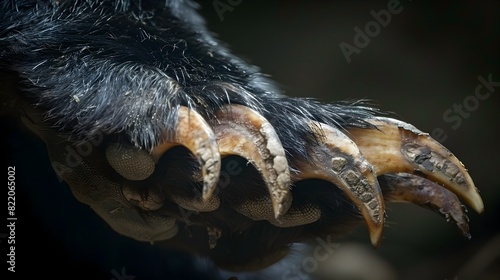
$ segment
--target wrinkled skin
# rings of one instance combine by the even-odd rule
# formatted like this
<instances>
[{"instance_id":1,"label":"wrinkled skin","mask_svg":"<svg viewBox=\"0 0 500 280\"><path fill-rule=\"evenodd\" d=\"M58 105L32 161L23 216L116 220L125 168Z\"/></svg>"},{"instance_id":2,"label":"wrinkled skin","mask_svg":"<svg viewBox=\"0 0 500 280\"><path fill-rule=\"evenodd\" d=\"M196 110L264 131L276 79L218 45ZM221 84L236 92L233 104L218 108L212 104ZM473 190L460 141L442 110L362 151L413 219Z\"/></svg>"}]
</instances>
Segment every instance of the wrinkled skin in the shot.
<instances>
[{"instance_id":1,"label":"wrinkled skin","mask_svg":"<svg viewBox=\"0 0 500 280\"><path fill-rule=\"evenodd\" d=\"M167 5L144 2L141 9L133 2L77 3L40 1L38 8L28 2L3 1L1 9L0 58L1 73L9 80L2 84L2 97L16 100L19 115L25 125L45 142L54 170L67 183L78 200L90 206L115 231L131 238L210 257L219 266L233 270L252 270L267 267L285 256L291 243L307 241L316 237L341 236L363 221L367 224L372 244L379 246L383 233L385 204L392 202L409 202L434 210L455 222L465 236L469 237L467 221L460 199L478 212L482 212L482 202L470 177L460 161L444 147L411 125L392 119L362 103L345 103L325 104L313 100L288 98L255 68L235 57L208 34L196 12L188 1L167 1Z\"/></svg>"}]
</instances>

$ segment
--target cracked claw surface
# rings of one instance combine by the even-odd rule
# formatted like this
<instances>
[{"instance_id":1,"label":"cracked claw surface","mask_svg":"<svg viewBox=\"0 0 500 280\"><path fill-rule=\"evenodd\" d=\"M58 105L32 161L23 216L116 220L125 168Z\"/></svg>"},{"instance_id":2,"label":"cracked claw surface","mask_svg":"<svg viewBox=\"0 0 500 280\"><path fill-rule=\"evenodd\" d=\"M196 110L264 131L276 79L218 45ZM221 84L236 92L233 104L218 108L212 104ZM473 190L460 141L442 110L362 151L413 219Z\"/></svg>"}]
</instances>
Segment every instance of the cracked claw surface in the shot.
<instances>
[{"instance_id":1,"label":"cracked claw surface","mask_svg":"<svg viewBox=\"0 0 500 280\"><path fill-rule=\"evenodd\" d=\"M215 187L210 187L210 193L216 194L207 201L188 196L166 195L170 200L185 209L199 212L216 213L219 208L229 208L254 221L266 221L279 228L290 228L316 224L323 216L328 216L329 212L312 200L295 203L292 197L293 184L312 179L318 179L331 183L333 187L341 190L345 196L359 211L368 227L373 245L378 246L382 239L384 225L385 205L384 200L391 202L408 202L437 211L448 219L452 219L467 237L468 225L465 213L455 193L467 202L478 212L482 211L482 202L476 191L471 179L464 167L449 151L427 135L408 124L390 118L375 118L366 120L374 127L348 129L346 134L339 129L319 122L309 121L309 129L316 139L307 149L309 157L305 160L291 157L295 168L291 178L286 153L275 130L268 120L254 110L241 105L230 105L216 111L212 119L205 121L199 114L184 107L179 110L179 121L176 128L175 142L164 142L153 149L151 153L155 163L165 153L177 145L184 145L197 160L202 170L208 170L215 165L203 166L207 161L218 162L218 155L222 158L237 156L243 158L254 168L267 190L267 196L255 188L251 191L260 194L255 196L236 195L241 199L234 200L235 194L248 192L238 184L229 184L232 189L215 192ZM142 209L153 210L161 208L161 199L142 199L125 191L125 196L135 201ZM107 159L119 174L126 173L125 164L112 160L114 154L120 154L116 147L107 148ZM215 181L209 176L219 171L204 171L194 170L191 178L195 181L203 181L204 190L207 183ZM150 159L142 153L122 148L122 163L129 158L123 155L134 154L148 164ZM130 181L144 176L126 174ZM146 169L143 173L151 173L149 165L145 163ZM381 176L383 190L381 190L377 176ZM209 156L199 156L207 153L199 151L207 149ZM212 235L210 247L215 248ZM417 175L402 174L401 172L412 173ZM224 232L218 229L220 236Z\"/></svg>"},{"instance_id":2,"label":"cracked claw surface","mask_svg":"<svg viewBox=\"0 0 500 280\"><path fill-rule=\"evenodd\" d=\"M477 212L482 213L484 206L482 200L470 176L464 166L451 152L429 136L409 124L394 119L381 117L367 120L378 129L349 129L350 134L368 161L373 164L377 175L401 172L417 174L442 185L460 197Z\"/></svg>"},{"instance_id":3,"label":"cracked claw surface","mask_svg":"<svg viewBox=\"0 0 500 280\"><path fill-rule=\"evenodd\" d=\"M381 243L384 224L384 203L382 194L375 174L371 165L364 157L354 142L338 129L316 122L311 122L310 128L315 133L318 140L317 145L312 145L309 149L309 161L298 163L299 172L294 176L296 181L314 178L325 180L339 187L360 211L369 229L371 239L373 246L377 246Z\"/></svg>"},{"instance_id":4,"label":"cracked claw surface","mask_svg":"<svg viewBox=\"0 0 500 280\"><path fill-rule=\"evenodd\" d=\"M338 234L338 226L363 219L368 228L372 244L377 247L382 240L386 203L408 202L434 211L456 224L466 238L470 238L467 215L459 197L480 213L483 208L482 202L467 171L456 157L426 134L403 122L386 118L367 118L367 122L372 125L364 128L351 127L344 130L318 121L306 121L311 140L306 148L307 156L298 155L284 147L281 136L268 119L256 111L241 105L227 105L215 111L211 118L205 119L195 111L184 107L179 107L178 118L173 135L163 135L163 141L149 152L129 144L104 141L104 148L94 150L89 156L82 158L79 167L66 174L60 174L68 183L79 200L90 205L114 230L137 240L170 242L172 246L211 255L219 264L240 267L241 262L267 264L277 261L276 256L284 256L286 243L305 241L311 237ZM227 257L226 250L243 250L234 253L243 256L252 242L261 242L261 232L273 237L267 249L236 260ZM45 133L53 163L62 162L69 154L55 152L54 143L62 142ZM103 175L97 170L114 170ZM182 225L191 227L188 231Z\"/></svg>"},{"instance_id":5,"label":"cracked claw surface","mask_svg":"<svg viewBox=\"0 0 500 280\"><path fill-rule=\"evenodd\" d=\"M217 111L213 122L213 126L220 152L222 156L235 155L245 158L253 165L262 176L262 178L269 191L270 200L274 213L274 218L278 218L282 215L287 212L291 204L291 194L289 189L290 183L290 173L284 149L276 132L270 123L262 116L250 108L238 105L232 105ZM248 217L258 217L262 209L261 205L247 205L247 207L239 207L239 212L243 211Z\"/></svg>"},{"instance_id":6,"label":"cracked claw surface","mask_svg":"<svg viewBox=\"0 0 500 280\"><path fill-rule=\"evenodd\" d=\"M384 188L384 197L389 202L403 202L412 203L419 206L433 211L443 216L449 222L455 223L464 236L469 240L471 237L469 231L468 220L464 206L460 202L458 198L455 194L435 183L423 178L408 174L386 174L379 179Z\"/></svg>"},{"instance_id":7,"label":"cracked claw surface","mask_svg":"<svg viewBox=\"0 0 500 280\"><path fill-rule=\"evenodd\" d=\"M178 118L173 137L170 135L163 135L164 142L154 147L151 153L155 162L158 162L160 157L168 150L177 145L184 145L196 158L201 167L202 172L203 188L202 196L204 200L208 200L212 195L216 187L220 172L220 156L213 131L202 117L195 111L181 105L178 111Z\"/></svg>"},{"instance_id":8,"label":"cracked claw surface","mask_svg":"<svg viewBox=\"0 0 500 280\"><path fill-rule=\"evenodd\" d=\"M0 85L2 96L19 98L19 115L28 128L45 141L50 159L57 174L67 182L76 198L91 207L113 230L137 240L162 243L169 247L212 258L217 265L229 268L268 266L289 252L290 243L308 241L322 237L332 240L348 232L364 221L367 225L372 243L377 247L382 237L387 202L408 202L437 211L453 222L468 236L467 219L460 204L459 198L478 212L483 212L483 203L467 171L458 159L441 145L411 125L394 119L377 117L378 110L366 105L363 101L324 103L305 98L291 98L280 94L281 90L259 70L233 55L210 34L191 1L43 1L2 1L0 12L0 73L10 80Z\"/></svg>"}]
</instances>

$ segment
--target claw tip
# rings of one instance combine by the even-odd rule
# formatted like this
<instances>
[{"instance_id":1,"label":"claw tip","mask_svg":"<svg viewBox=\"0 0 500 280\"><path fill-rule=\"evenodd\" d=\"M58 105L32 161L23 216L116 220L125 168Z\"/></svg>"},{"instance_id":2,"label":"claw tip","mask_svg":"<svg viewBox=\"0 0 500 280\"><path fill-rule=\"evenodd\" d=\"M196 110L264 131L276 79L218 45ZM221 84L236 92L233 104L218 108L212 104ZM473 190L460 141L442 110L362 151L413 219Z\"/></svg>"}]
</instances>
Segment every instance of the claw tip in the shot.
<instances>
[{"instance_id":1,"label":"claw tip","mask_svg":"<svg viewBox=\"0 0 500 280\"><path fill-rule=\"evenodd\" d=\"M383 237L383 224L380 224L375 227L369 228L370 239L372 244L375 248L378 248L380 245L382 241Z\"/></svg>"},{"instance_id":2,"label":"claw tip","mask_svg":"<svg viewBox=\"0 0 500 280\"><path fill-rule=\"evenodd\" d=\"M478 214L482 214L484 211L484 204L481 197L477 191L476 192L474 195L470 195L469 201L467 201L471 208L473 208Z\"/></svg>"},{"instance_id":3,"label":"claw tip","mask_svg":"<svg viewBox=\"0 0 500 280\"><path fill-rule=\"evenodd\" d=\"M214 191L214 187L215 187L212 181L208 180L204 180L203 185L202 194L202 198L204 202L208 201L212 196Z\"/></svg>"},{"instance_id":4,"label":"claw tip","mask_svg":"<svg viewBox=\"0 0 500 280\"><path fill-rule=\"evenodd\" d=\"M284 207L283 203L279 203L275 208L274 206L274 211L275 219L278 220L279 220L284 213L286 211L282 210L284 209Z\"/></svg>"}]
</instances>

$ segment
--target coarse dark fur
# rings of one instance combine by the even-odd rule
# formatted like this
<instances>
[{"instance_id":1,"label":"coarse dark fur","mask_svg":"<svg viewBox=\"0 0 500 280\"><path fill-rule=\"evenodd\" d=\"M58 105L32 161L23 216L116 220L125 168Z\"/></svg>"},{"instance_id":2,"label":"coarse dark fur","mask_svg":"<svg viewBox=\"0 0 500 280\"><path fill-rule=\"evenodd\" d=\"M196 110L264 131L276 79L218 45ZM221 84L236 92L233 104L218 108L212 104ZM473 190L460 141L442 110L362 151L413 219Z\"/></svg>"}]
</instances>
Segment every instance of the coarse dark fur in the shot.
<instances>
[{"instance_id":1,"label":"coarse dark fur","mask_svg":"<svg viewBox=\"0 0 500 280\"><path fill-rule=\"evenodd\" d=\"M308 136L306 120L315 120L336 126L364 126L363 119L373 114L373 109L348 103L324 104L308 99L292 99L280 94L280 90L255 67L248 64L233 55L206 30L204 22L196 12L196 4L187 0L161 2L157 1L16 1L2 0L0 16L0 60L3 70L11 70L18 75L22 95L47 110L48 117L56 122L57 126L83 137L88 137L99 131L107 134L121 132L127 135L132 142L146 149L157 143L162 130L172 128L175 123L177 105L189 106L207 117L224 104L242 104L260 112L270 121L278 132L285 148L289 153L304 155Z\"/></svg>"},{"instance_id":2,"label":"coarse dark fur","mask_svg":"<svg viewBox=\"0 0 500 280\"><path fill-rule=\"evenodd\" d=\"M13 77L15 90L12 97L19 98L45 113L46 120L54 130L70 134L76 141L90 138L96 134L116 135L146 150L158 143L163 130L172 130L176 123L178 106L183 105L192 108L209 120L215 111L227 104L241 104L260 112L276 129L291 164L296 160L306 160L307 147L314 140L307 124L307 120L314 120L340 128L355 126L360 127L369 126L364 120L378 112L361 102L343 102L328 104L309 99L289 98L282 94L278 87L255 67L234 56L206 29L204 21L197 13L197 5L189 0L155 1L95 1L24 1L2 0L0 6L0 73ZM211 252L200 252L199 248L207 245L192 241L184 231L172 243L184 243L185 247L204 255L210 255L221 265L240 265L294 242L316 235L332 233L344 218L341 213L322 217L322 222L307 228L279 229L265 222L257 223L248 230L224 240ZM345 215L359 219L359 214L340 192L318 183L316 195L325 199L318 202L325 213L336 207L345 209ZM231 224L240 222L241 217L232 212L227 215L223 209L212 216L196 215L195 219L219 222L228 219L225 230L231 230ZM294 195L299 203L309 195L298 188ZM236 179L230 184L240 184Z\"/></svg>"}]
</instances>

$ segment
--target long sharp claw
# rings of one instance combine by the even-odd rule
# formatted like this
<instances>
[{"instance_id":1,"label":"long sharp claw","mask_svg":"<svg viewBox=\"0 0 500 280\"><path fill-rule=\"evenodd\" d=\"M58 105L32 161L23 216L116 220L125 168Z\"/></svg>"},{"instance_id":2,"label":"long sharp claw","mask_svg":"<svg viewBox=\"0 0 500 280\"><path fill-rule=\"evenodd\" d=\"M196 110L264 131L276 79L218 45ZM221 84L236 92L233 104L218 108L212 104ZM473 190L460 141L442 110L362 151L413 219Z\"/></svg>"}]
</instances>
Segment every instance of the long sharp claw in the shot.
<instances>
[{"instance_id":1,"label":"long sharp claw","mask_svg":"<svg viewBox=\"0 0 500 280\"><path fill-rule=\"evenodd\" d=\"M178 112L178 120L173 139L168 139L164 142L154 147L151 152L153 159L157 162L162 155L168 150L177 145L183 145L196 157L201 167L203 178L203 191L202 196L204 201L210 200L215 190L219 178L221 163L220 156L214 134L212 130L202 116L186 107L180 106ZM168 138L167 134L164 138Z\"/></svg>"},{"instance_id":2,"label":"long sharp claw","mask_svg":"<svg viewBox=\"0 0 500 280\"><path fill-rule=\"evenodd\" d=\"M247 159L261 174L265 183L268 187L275 218L277 218L286 213L292 202L290 190L290 175L287 161L285 153L277 134L271 124L261 115L249 108L239 105L230 105L215 113L216 118L212 126L219 146L219 151L222 156L237 155Z\"/></svg>"},{"instance_id":3,"label":"long sharp claw","mask_svg":"<svg viewBox=\"0 0 500 280\"><path fill-rule=\"evenodd\" d=\"M484 207L482 200L471 178L462 163L448 150L426 133L422 132L411 125L394 119L379 117L367 121L378 128L372 129L349 128L351 137L358 146L363 154L374 167L377 175L389 173L416 173L442 185L459 196L477 212L481 213Z\"/></svg>"},{"instance_id":4,"label":"long sharp claw","mask_svg":"<svg viewBox=\"0 0 500 280\"><path fill-rule=\"evenodd\" d=\"M310 127L319 139L318 143L309 150L309 162L297 162L297 167L301 171L292 178L295 181L314 178L326 180L338 186L355 205L361 213L369 229L372 244L376 247L379 245L382 239L384 226L384 200L375 174L371 165L364 157L354 142L339 130L324 124L315 122L311 122Z\"/></svg>"},{"instance_id":5,"label":"long sharp claw","mask_svg":"<svg viewBox=\"0 0 500 280\"><path fill-rule=\"evenodd\" d=\"M379 177L379 180L386 200L392 202L409 202L438 213L447 219L447 221L453 221L462 232L467 239L471 239L469 231L468 219L464 208L455 194L448 190L424 178L408 174L387 174Z\"/></svg>"}]
</instances>

